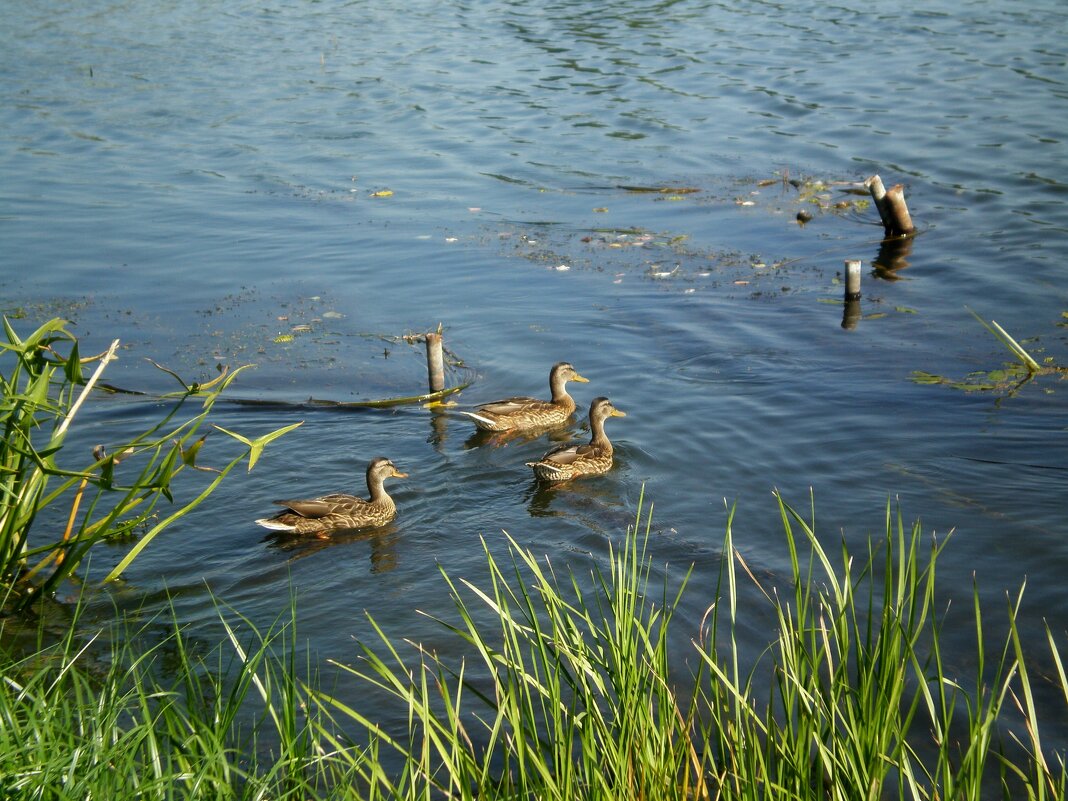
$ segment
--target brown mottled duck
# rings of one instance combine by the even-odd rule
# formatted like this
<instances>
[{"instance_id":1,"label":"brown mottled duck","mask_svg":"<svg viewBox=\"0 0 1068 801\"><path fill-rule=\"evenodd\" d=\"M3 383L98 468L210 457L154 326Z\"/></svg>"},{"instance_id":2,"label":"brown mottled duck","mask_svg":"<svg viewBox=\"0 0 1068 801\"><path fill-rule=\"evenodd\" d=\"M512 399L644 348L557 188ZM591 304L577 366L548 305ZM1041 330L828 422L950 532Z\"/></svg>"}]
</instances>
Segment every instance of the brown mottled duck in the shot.
<instances>
[{"instance_id":1,"label":"brown mottled duck","mask_svg":"<svg viewBox=\"0 0 1068 801\"><path fill-rule=\"evenodd\" d=\"M556 426L565 423L575 410L575 402L566 389L566 382L574 381L586 384L589 380L580 375L570 363L560 361L551 368L549 380L552 399L547 401L531 397L515 397L479 404L474 411L462 411L461 413L471 417L479 429L492 432L521 431Z\"/></svg>"},{"instance_id":2,"label":"brown mottled duck","mask_svg":"<svg viewBox=\"0 0 1068 801\"><path fill-rule=\"evenodd\" d=\"M613 447L604 430L604 421L610 417L625 417L625 413L615 408L607 397L597 397L591 403L589 418L592 437L588 444L581 445L577 444L560 446L549 451L537 461L527 463L534 471L536 477L544 481L557 482L569 480L581 476L605 473L611 468L613 461Z\"/></svg>"},{"instance_id":3,"label":"brown mottled duck","mask_svg":"<svg viewBox=\"0 0 1068 801\"><path fill-rule=\"evenodd\" d=\"M399 471L391 461L384 457L376 457L367 465L366 480L370 496L368 500L344 493L335 493L311 499L279 500L274 502L288 509L273 517L258 519L254 522L271 530L300 534L326 534L332 531L382 526L395 518L396 510L394 502L384 489L384 481L389 478L406 478L407 474Z\"/></svg>"}]
</instances>

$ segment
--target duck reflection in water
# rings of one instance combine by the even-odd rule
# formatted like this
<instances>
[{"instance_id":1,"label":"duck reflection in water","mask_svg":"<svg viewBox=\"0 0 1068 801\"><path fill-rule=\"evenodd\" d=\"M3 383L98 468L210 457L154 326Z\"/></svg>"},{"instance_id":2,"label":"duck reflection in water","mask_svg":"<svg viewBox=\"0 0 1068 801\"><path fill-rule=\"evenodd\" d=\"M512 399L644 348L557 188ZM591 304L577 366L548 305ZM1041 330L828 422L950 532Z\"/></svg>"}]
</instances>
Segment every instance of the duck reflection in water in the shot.
<instances>
[{"instance_id":1,"label":"duck reflection in water","mask_svg":"<svg viewBox=\"0 0 1068 801\"><path fill-rule=\"evenodd\" d=\"M515 430L500 432L494 432L478 429L464 441L464 449L469 450L486 446L495 448L502 447L512 444L523 444L547 435L550 441L562 444L571 441L571 434L569 429L556 426L547 426L542 428L523 430Z\"/></svg>"},{"instance_id":2,"label":"duck reflection in water","mask_svg":"<svg viewBox=\"0 0 1068 801\"><path fill-rule=\"evenodd\" d=\"M309 557L325 549L340 546L350 546L365 542L370 545L370 573L377 574L390 572L399 565L397 548L400 538L396 525L391 524L371 529L340 530L332 532L328 537L310 537L289 532L272 532L265 536L263 541L267 543L270 548L290 554L289 562Z\"/></svg>"},{"instance_id":3,"label":"duck reflection in water","mask_svg":"<svg viewBox=\"0 0 1068 801\"><path fill-rule=\"evenodd\" d=\"M610 480L551 484L537 481L532 482L524 494L528 512L531 517L553 517L574 519L590 529L606 535L614 531L623 530L634 522L632 513L628 508L625 498L620 496L618 483Z\"/></svg>"}]
</instances>

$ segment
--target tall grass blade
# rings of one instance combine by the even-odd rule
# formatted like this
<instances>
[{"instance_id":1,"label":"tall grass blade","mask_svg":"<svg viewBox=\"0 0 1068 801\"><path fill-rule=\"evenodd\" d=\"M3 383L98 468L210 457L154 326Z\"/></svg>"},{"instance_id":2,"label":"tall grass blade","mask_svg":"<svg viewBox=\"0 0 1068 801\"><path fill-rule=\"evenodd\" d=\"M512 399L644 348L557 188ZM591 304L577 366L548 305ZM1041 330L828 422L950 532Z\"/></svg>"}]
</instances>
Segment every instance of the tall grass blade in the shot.
<instances>
[{"instance_id":1,"label":"tall grass blade","mask_svg":"<svg viewBox=\"0 0 1068 801\"><path fill-rule=\"evenodd\" d=\"M973 310L969 309L970 313L989 331L1002 342L1027 369L1031 373L1038 373L1042 368L1032 356L1010 335L995 321L991 320L989 323L980 316Z\"/></svg>"}]
</instances>

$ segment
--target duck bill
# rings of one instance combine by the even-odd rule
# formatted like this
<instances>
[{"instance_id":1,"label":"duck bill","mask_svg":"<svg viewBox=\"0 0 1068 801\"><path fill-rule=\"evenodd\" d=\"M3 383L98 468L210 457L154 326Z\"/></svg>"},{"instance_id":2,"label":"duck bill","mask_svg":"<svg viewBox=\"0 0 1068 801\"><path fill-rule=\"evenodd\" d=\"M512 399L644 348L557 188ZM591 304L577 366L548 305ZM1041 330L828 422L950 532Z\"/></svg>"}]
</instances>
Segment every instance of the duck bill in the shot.
<instances>
[{"instance_id":1,"label":"duck bill","mask_svg":"<svg viewBox=\"0 0 1068 801\"><path fill-rule=\"evenodd\" d=\"M570 380L581 383L589 383L589 379L582 376L577 373L573 373L573 374Z\"/></svg>"},{"instance_id":2,"label":"duck bill","mask_svg":"<svg viewBox=\"0 0 1068 801\"><path fill-rule=\"evenodd\" d=\"M410 475L408 473L397 471L395 468L392 474L392 477L397 478L406 478Z\"/></svg>"},{"instance_id":3,"label":"duck bill","mask_svg":"<svg viewBox=\"0 0 1068 801\"><path fill-rule=\"evenodd\" d=\"M613 409L610 416L617 417L625 417L628 415L622 411L617 409Z\"/></svg>"}]
</instances>

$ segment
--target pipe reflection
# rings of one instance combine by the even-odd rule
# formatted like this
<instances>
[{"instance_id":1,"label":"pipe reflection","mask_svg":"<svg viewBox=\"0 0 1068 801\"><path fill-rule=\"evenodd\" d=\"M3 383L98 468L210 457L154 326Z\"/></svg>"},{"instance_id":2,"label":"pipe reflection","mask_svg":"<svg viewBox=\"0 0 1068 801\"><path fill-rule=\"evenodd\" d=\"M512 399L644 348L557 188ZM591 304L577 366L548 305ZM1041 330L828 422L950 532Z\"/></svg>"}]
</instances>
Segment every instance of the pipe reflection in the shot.
<instances>
[{"instance_id":1,"label":"pipe reflection","mask_svg":"<svg viewBox=\"0 0 1068 801\"><path fill-rule=\"evenodd\" d=\"M877 254L872 262L874 275L885 280L900 280L901 276L896 273L908 268L914 240L914 237L897 237L882 240Z\"/></svg>"}]
</instances>

